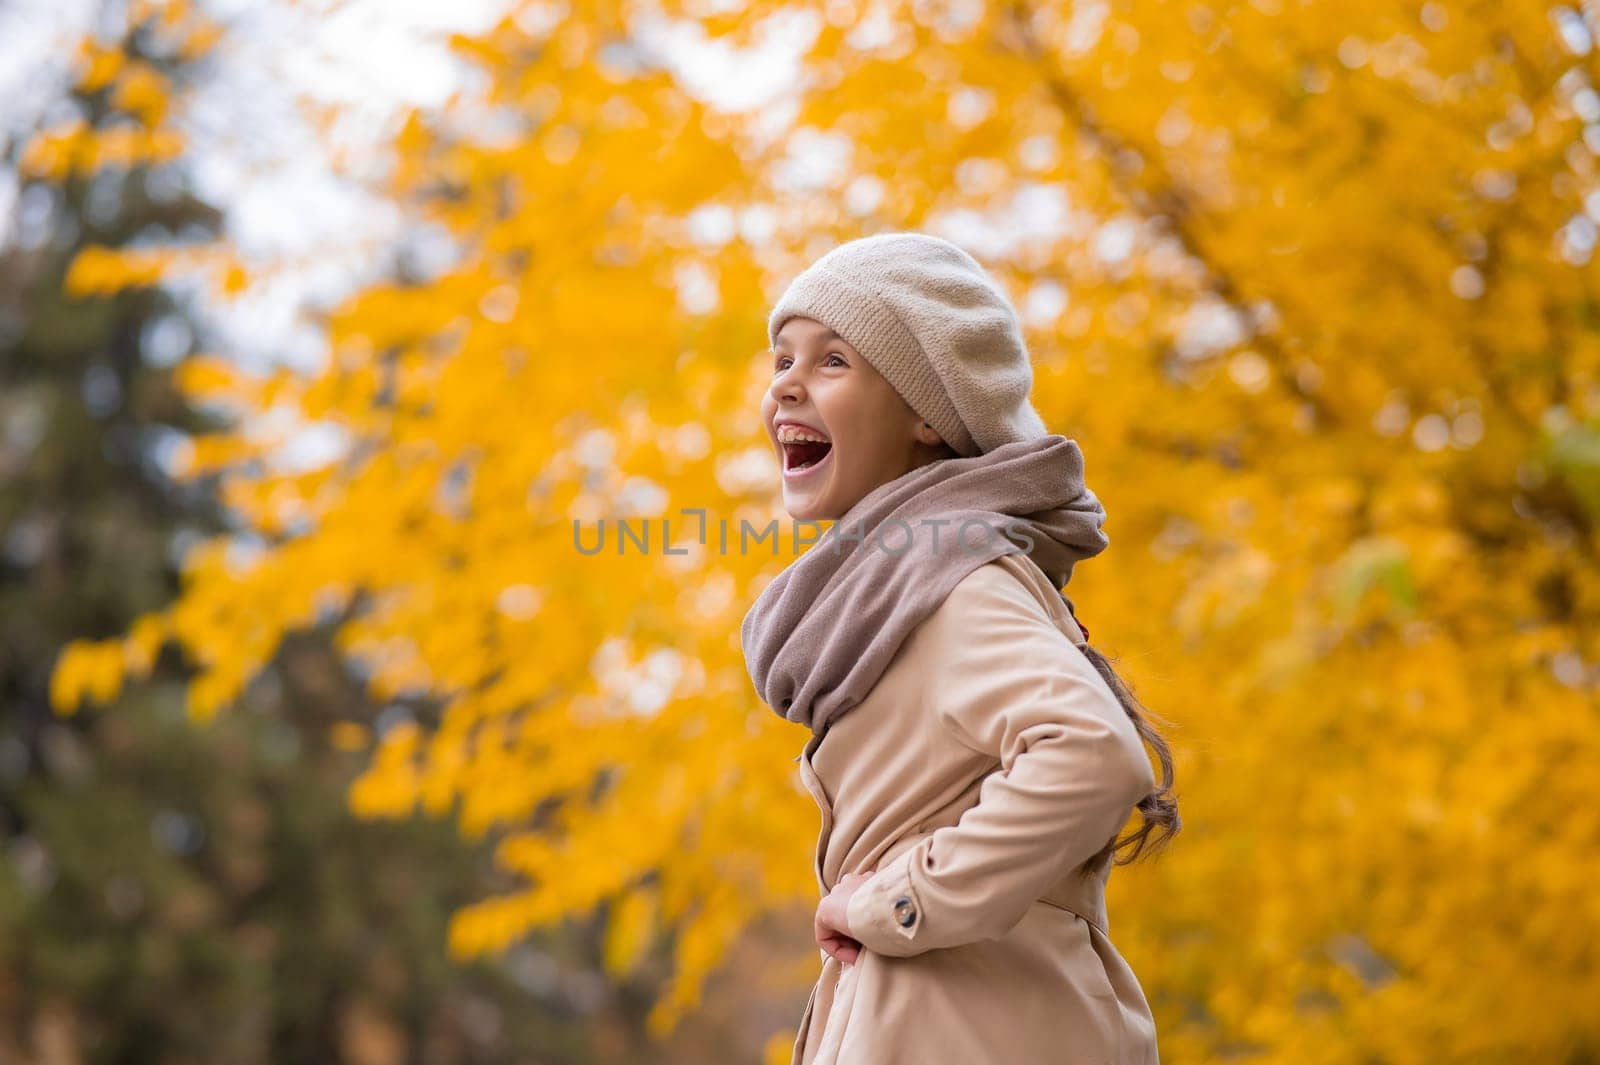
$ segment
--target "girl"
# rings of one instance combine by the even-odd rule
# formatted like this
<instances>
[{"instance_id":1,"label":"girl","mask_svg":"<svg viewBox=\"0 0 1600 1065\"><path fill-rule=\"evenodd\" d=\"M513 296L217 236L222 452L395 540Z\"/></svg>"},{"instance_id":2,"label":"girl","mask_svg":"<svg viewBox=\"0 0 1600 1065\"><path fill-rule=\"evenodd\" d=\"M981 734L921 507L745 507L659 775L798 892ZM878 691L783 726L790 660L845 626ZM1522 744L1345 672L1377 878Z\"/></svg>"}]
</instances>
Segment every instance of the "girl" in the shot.
<instances>
[{"instance_id":1,"label":"girl","mask_svg":"<svg viewBox=\"0 0 1600 1065\"><path fill-rule=\"evenodd\" d=\"M947 241L917 232L891 232L845 243L795 278L769 316L773 381L762 402L763 423L782 461L783 504L795 519L834 520L832 527L768 585L744 619L741 636L752 681L769 707L812 732L797 762L823 817L814 867L822 897L814 922L824 966L801 1020L792 1065L1156 1064L1154 1021L1137 979L1109 939L1103 890L1116 850L1162 843L1179 829L1169 749L1076 620L1062 589L1076 562L1105 550L1104 508L1084 483L1081 451L1071 439L1048 433L1028 399L1033 377L1016 312L974 257ZM1115 836L1135 808L1145 823L1120 844ZM1143 744L1153 746L1163 769L1158 785Z\"/></svg>"}]
</instances>

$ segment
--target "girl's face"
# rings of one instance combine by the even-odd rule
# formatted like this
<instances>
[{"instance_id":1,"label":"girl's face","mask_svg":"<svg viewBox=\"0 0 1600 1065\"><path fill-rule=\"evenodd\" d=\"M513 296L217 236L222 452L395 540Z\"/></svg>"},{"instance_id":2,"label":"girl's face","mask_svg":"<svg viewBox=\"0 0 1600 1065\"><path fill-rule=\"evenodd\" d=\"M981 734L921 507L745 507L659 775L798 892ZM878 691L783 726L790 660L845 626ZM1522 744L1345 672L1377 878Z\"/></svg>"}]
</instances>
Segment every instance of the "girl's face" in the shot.
<instances>
[{"instance_id":1,"label":"girl's face","mask_svg":"<svg viewBox=\"0 0 1600 1065\"><path fill-rule=\"evenodd\" d=\"M955 454L854 347L817 320L795 316L784 323L773 346L773 382L761 400L762 421L780 458L784 506L795 520L836 520L871 490L929 462ZM790 441L794 430L805 430L806 440Z\"/></svg>"}]
</instances>

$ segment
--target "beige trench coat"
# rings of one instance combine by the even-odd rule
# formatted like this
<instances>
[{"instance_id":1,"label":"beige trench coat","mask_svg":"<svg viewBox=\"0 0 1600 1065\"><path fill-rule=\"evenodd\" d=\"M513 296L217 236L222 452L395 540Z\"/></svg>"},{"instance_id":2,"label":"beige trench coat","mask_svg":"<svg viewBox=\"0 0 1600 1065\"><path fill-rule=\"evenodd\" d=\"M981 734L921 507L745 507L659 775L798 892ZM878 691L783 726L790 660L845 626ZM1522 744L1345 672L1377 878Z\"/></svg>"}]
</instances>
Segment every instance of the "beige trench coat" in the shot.
<instances>
[{"instance_id":1,"label":"beige trench coat","mask_svg":"<svg viewBox=\"0 0 1600 1065\"><path fill-rule=\"evenodd\" d=\"M850 898L847 923L864 948L850 966L827 955L799 1025L791 1065L1157 1065L1154 1020L1136 976L1109 940L1104 889L1111 867L1107 855L1081 880L1076 871L1126 826L1135 804L1155 787L1154 772L1134 726L1090 661L1077 648L1085 639L1059 594L1033 562L1014 554L977 567L909 637L869 695L805 745L798 773L822 811L815 870L823 895L849 872L872 873Z\"/></svg>"}]
</instances>

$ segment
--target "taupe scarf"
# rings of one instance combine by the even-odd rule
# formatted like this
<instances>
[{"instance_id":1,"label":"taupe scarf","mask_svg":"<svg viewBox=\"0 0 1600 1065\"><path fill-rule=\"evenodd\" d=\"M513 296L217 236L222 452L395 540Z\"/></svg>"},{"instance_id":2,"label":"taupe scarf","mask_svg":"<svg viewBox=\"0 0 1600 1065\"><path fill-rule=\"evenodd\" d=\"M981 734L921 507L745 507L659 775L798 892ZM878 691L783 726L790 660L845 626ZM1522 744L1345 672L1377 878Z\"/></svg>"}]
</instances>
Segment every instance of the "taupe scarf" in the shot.
<instances>
[{"instance_id":1,"label":"taupe scarf","mask_svg":"<svg viewBox=\"0 0 1600 1065\"><path fill-rule=\"evenodd\" d=\"M1058 589L1068 582L1075 563L1107 548L1102 504L1084 483L1082 452L1073 440L1056 434L1009 443L972 457L943 459L917 468L870 491L765 588L742 621L741 638L747 667L758 693L775 712L818 733L872 690L909 633L973 570L1005 554L1027 553Z\"/></svg>"}]
</instances>

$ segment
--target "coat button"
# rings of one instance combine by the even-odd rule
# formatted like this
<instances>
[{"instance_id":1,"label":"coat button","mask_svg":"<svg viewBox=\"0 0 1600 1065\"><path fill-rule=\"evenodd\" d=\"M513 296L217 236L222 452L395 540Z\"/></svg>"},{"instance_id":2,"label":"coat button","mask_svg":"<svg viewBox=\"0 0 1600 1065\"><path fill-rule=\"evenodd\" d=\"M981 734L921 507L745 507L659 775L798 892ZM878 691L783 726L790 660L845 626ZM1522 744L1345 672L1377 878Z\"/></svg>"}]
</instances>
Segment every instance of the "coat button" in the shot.
<instances>
[{"instance_id":1,"label":"coat button","mask_svg":"<svg viewBox=\"0 0 1600 1065\"><path fill-rule=\"evenodd\" d=\"M899 924L903 927L910 927L916 920L916 911L910 898L905 895L895 901L895 910Z\"/></svg>"}]
</instances>

